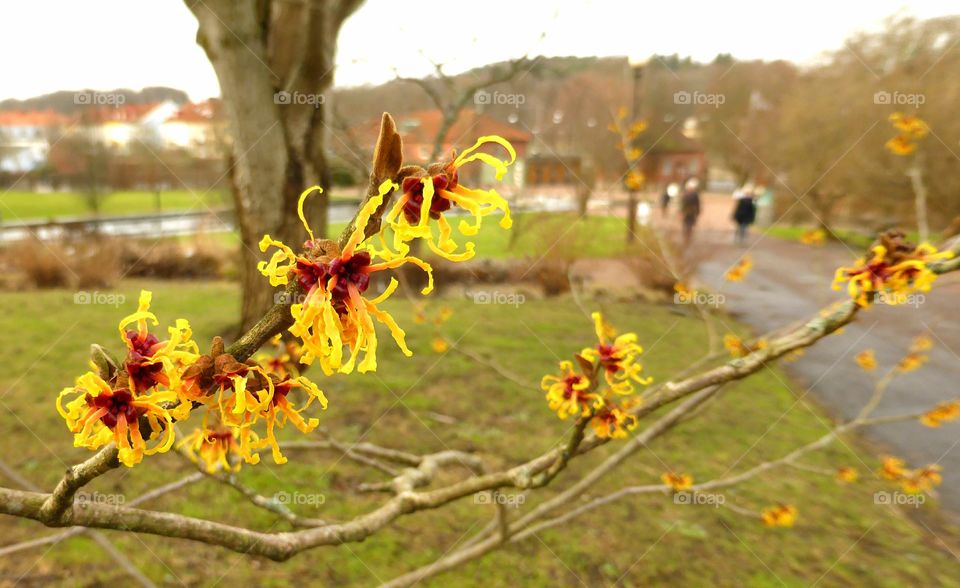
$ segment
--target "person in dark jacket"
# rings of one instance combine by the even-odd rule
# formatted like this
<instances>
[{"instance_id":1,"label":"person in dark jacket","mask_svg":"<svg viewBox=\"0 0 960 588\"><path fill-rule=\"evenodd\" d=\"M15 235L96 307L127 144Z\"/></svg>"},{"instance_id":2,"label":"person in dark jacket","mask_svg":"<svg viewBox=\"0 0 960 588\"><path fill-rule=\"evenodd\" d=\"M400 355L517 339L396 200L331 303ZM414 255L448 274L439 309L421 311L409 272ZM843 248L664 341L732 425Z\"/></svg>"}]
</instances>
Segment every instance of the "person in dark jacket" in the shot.
<instances>
[{"instance_id":1,"label":"person in dark jacket","mask_svg":"<svg viewBox=\"0 0 960 588\"><path fill-rule=\"evenodd\" d=\"M684 192L681 198L680 205L680 211L682 219L683 229L683 240L684 246L688 246L692 242L693 231L701 211L701 202L699 192L699 181L695 178L691 178L684 184Z\"/></svg>"},{"instance_id":2,"label":"person in dark jacket","mask_svg":"<svg viewBox=\"0 0 960 588\"><path fill-rule=\"evenodd\" d=\"M661 196L660 204L661 212L661 218L666 219L671 201L680 193L680 187L675 181L667 185Z\"/></svg>"},{"instance_id":3,"label":"person in dark jacket","mask_svg":"<svg viewBox=\"0 0 960 588\"><path fill-rule=\"evenodd\" d=\"M748 185L734 192L734 206L732 216L732 220L736 223L735 242L741 245L746 244L749 228L755 221L757 209L754 197L754 190L752 186Z\"/></svg>"}]
</instances>

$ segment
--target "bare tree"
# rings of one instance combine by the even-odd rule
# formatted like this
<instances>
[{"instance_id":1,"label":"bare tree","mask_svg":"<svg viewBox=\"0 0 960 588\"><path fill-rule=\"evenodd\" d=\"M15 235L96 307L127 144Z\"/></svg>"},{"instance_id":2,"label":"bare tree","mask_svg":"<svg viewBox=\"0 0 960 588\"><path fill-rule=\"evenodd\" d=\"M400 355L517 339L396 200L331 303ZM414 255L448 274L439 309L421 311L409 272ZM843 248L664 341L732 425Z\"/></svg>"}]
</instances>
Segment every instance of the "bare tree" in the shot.
<instances>
[{"instance_id":1,"label":"bare tree","mask_svg":"<svg viewBox=\"0 0 960 588\"><path fill-rule=\"evenodd\" d=\"M529 71L536 66L537 58L523 57L492 66L488 69L483 78L473 83L464 85L459 82L459 77L449 75L444 72L442 63L433 63L436 77L424 79L398 76L398 80L413 83L421 87L442 114L441 124L434 139L430 161L438 161L441 157L444 143L450 130L456 123L461 113L479 92L489 87L510 81L522 73Z\"/></svg>"}]
</instances>

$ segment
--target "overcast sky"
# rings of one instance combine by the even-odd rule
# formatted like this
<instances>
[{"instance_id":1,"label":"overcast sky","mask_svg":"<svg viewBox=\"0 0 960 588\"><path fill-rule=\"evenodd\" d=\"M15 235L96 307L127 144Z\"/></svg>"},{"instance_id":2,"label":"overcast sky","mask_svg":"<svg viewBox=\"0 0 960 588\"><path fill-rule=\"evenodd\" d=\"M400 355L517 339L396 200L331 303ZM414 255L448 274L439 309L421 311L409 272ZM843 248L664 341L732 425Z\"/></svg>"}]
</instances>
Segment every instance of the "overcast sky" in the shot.
<instances>
[{"instance_id":1,"label":"overcast sky","mask_svg":"<svg viewBox=\"0 0 960 588\"><path fill-rule=\"evenodd\" d=\"M707 61L722 51L740 58L788 59L800 63L811 63L825 51L840 48L847 37L857 31L878 29L884 18L899 12L924 18L960 12L955 2L932 0L878 0L851 2L816 0L794 2L639 0L472 0L369 0L346 23L340 36L336 85L378 84L396 75L421 76L432 72L431 61L445 63L450 73L526 54L594 56L667 54L676 53ZM0 59L4 60L0 98L23 98L58 90L132 88L167 86L183 89L195 100L219 94L216 78L202 50L195 44L196 22L182 1L172 0L27 0L2 3L0 16L5 28L0 37Z\"/></svg>"}]
</instances>

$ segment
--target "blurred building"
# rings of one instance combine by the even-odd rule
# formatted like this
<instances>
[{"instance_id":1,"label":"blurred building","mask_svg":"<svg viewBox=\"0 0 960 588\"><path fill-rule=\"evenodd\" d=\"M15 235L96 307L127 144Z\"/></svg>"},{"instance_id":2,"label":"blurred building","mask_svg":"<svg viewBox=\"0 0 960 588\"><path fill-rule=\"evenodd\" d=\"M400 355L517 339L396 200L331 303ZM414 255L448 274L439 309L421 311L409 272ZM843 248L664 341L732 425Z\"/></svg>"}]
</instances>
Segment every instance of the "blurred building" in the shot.
<instances>
[{"instance_id":1,"label":"blurred building","mask_svg":"<svg viewBox=\"0 0 960 588\"><path fill-rule=\"evenodd\" d=\"M640 165L648 186L655 187L661 187L674 182L681 183L690 178L698 178L702 185L706 181L707 171L707 160L705 147L699 139L680 132L676 132L664 137L645 153L640 161Z\"/></svg>"},{"instance_id":2,"label":"blurred building","mask_svg":"<svg viewBox=\"0 0 960 588\"><path fill-rule=\"evenodd\" d=\"M165 149L183 149L204 160L223 156L223 145L226 134L222 113L222 102L217 99L210 99L203 102L185 104L175 113L160 124L158 132Z\"/></svg>"},{"instance_id":3,"label":"blurred building","mask_svg":"<svg viewBox=\"0 0 960 588\"><path fill-rule=\"evenodd\" d=\"M0 111L0 182L8 185L23 180L26 184L62 188L74 188L94 182L117 188L193 185L206 188L223 175L226 134L220 100L211 99L203 102L180 104L172 100L114 106L87 106L69 115L51 109L40 111Z\"/></svg>"},{"instance_id":4,"label":"blurred building","mask_svg":"<svg viewBox=\"0 0 960 588\"><path fill-rule=\"evenodd\" d=\"M80 111L77 121L77 132L83 133L87 139L125 152L137 141L157 145L159 140L159 131L164 121L174 116L181 109L175 102L167 100L162 102L139 104L126 104L118 106L100 106L90 107Z\"/></svg>"},{"instance_id":5,"label":"blurred building","mask_svg":"<svg viewBox=\"0 0 960 588\"><path fill-rule=\"evenodd\" d=\"M39 111L0 111L0 172L15 174L28 173L44 165L47 159L52 138L61 132L70 122L70 118L51 109Z\"/></svg>"}]
</instances>

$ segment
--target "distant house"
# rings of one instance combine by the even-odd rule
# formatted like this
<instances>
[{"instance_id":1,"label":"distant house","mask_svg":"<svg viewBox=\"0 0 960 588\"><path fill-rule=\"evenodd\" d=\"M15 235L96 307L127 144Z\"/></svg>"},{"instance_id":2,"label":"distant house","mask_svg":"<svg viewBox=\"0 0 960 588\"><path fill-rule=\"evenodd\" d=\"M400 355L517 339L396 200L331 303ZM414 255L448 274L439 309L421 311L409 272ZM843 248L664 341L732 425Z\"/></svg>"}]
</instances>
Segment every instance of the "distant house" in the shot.
<instances>
[{"instance_id":1,"label":"distant house","mask_svg":"<svg viewBox=\"0 0 960 588\"><path fill-rule=\"evenodd\" d=\"M175 115L181 109L174 101L168 101L142 104L126 104L118 106L94 106L81 111L77 121L81 132L90 140L124 151L136 141L157 145L160 129L164 121Z\"/></svg>"},{"instance_id":2,"label":"distant house","mask_svg":"<svg viewBox=\"0 0 960 588\"><path fill-rule=\"evenodd\" d=\"M222 102L217 99L211 99L198 103L189 103L182 106L174 114L163 121L159 126L159 136L165 149L185 149L197 157L205 159L217 158L223 155L221 145L225 135L222 114Z\"/></svg>"},{"instance_id":3,"label":"distant house","mask_svg":"<svg viewBox=\"0 0 960 588\"><path fill-rule=\"evenodd\" d=\"M552 153L539 153L529 157L526 162L525 177L525 186L553 186L566 185L577 186L582 183L581 175L582 159L579 155L571 155L563 156Z\"/></svg>"},{"instance_id":4,"label":"distant house","mask_svg":"<svg viewBox=\"0 0 960 588\"><path fill-rule=\"evenodd\" d=\"M688 137L678 132L663 138L642 157L640 164L646 180L646 185L652 188L657 189L673 182L681 183L692 177L700 180L702 185L706 181L707 163L706 153L702 143L697 139Z\"/></svg>"},{"instance_id":5,"label":"distant house","mask_svg":"<svg viewBox=\"0 0 960 588\"><path fill-rule=\"evenodd\" d=\"M528 146L532 139L530 133L488 115L479 113L471 109L465 109L443 138L441 159L447 157L455 149L459 152L472 146L480 136L497 135L509 141L517 152L517 162L509 168L508 175L502 180L505 185L521 186L525 175L525 161ZM442 124L442 115L437 109L400 114L395 117L399 133L403 139L404 162L423 165L429 164L434 145ZM371 153L379 132L380 119L363 123L354 130L362 146ZM493 172L488 166L474 165L462 172L462 177L482 186L492 184L495 180ZM483 149L500 157L506 157L505 150L495 145L488 145Z\"/></svg>"},{"instance_id":6,"label":"distant house","mask_svg":"<svg viewBox=\"0 0 960 588\"><path fill-rule=\"evenodd\" d=\"M30 172L42 166L46 161L50 148L51 138L70 123L70 118L55 111L50 109L41 111L0 111L0 172L19 174Z\"/></svg>"}]
</instances>

